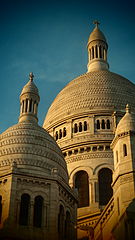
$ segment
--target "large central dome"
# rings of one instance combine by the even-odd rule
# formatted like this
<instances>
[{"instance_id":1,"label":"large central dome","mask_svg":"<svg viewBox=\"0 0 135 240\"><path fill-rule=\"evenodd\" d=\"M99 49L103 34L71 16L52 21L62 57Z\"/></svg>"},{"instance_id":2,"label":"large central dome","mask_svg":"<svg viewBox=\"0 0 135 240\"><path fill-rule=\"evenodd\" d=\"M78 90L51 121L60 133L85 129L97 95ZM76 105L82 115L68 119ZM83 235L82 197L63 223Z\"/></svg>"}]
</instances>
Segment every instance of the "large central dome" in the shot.
<instances>
[{"instance_id":1,"label":"large central dome","mask_svg":"<svg viewBox=\"0 0 135 240\"><path fill-rule=\"evenodd\" d=\"M100 71L95 71L89 72L78 77L69 83L57 96L48 111L44 124L46 128L58 121L67 118L71 117L73 115L81 113L82 114L88 113L90 111L98 111L96 110L111 108L115 110L120 110L125 109L125 105L128 103L133 107L135 107L135 85L125 78L117 74L111 72L107 70Z\"/></svg>"}]
</instances>

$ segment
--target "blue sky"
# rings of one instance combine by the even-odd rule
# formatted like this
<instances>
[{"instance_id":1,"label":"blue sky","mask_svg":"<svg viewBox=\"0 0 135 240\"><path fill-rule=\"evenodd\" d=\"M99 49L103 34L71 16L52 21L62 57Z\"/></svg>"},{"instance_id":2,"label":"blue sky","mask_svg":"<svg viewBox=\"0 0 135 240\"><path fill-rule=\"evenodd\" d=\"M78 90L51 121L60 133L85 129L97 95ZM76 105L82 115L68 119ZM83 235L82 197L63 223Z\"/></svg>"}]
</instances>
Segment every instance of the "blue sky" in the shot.
<instances>
[{"instance_id":1,"label":"blue sky","mask_svg":"<svg viewBox=\"0 0 135 240\"><path fill-rule=\"evenodd\" d=\"M2 132L14 124L18 122L19 112L19 96L23 86L27 83L29 72L33 72L35 76L35 82L39 90L41 99L39 107L39 124L42 125L47 110L53 100L61 89L71 80L81 74L87 71L87 41L90 33L93 29L93 20L98 19L100 22L100 28L104 33L107 39L109 47L108 54L108 60L110 67L110 71L118 73L126 77L130 80L135 83L135 26L134 1L104 1L70 0L66 1L42 0L1 0L0 3L0 63L0 76L1 90L0 101L1 117L0 132Z\"/></svg>"}]
</instances>

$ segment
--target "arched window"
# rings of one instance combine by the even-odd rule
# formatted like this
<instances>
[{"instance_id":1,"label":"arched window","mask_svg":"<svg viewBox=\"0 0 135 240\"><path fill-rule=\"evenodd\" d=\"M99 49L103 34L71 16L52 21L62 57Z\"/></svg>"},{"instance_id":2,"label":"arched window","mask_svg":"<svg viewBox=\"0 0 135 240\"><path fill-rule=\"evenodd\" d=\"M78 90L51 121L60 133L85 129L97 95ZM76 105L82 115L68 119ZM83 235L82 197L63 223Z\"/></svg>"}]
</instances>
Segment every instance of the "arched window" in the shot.
<instances>
[{"instance_id":1,"label":"arched window","mask_svg":"<svg viewBox=\"0 0 135 240\"><path fill-rule=\"evenodd\" d=\"M25 112L28 112L28 99L26 99Z\"/></svg>"},{"instance_id":2,"label":"arched window","mask_svg":"<svg viewBox=\"0 0 135 240\"><path fill-rule=\"evenodd\" d=\"M99 58L102 58L101 47L100 45L99 48Z\"/></svg>"},{"instance_id":3,"label":"arched window","mask_svg":"<svg viewBox=\"0 0 135 240\"><path fill-rule=\"evenodd\" d=\"M106 205L109 201L111 198L113 194L113 191L111 186L112 180L112 172L111 170L107 168L104 168L100 170L98 175L99 187L99 205Z\"/></svg>"},{"instance_id":4,"label":"arched window","mask_svg":"<svg viewBox=\"0 0 135 240\"><path fill-rule=\"evenodd\" d=\"M64 126L63 133L63 137L67 136L66 135L66 128Z\"/></svg>"},{"instance_id":5,"label":"arched window","mask_svg":"<svg viewBox=\"0 0 135 240\"><path fill-rule=\"evenodd\" d=\"M0 222L1 224L2 216L2 196L0 194Z\"/></svg>"},{"instance_id":6,"label":"arched window","mask_svg":"<svg viewBox=\"0 0 135 240\"><path fill-rule=\"evenodd\" d=\"M92 60L94 57L94 48L92 46Z\"/></svg>"},{"instance_id":7,"label":"arched window","mask_svg":"<svg viewBox=\"0 0 135 240\"><path fill-rule=\"evenodd\" d=\"M94 57L98 58L98 56L97 45L95 47L95 52L96 56Z\"/></svg>"},{"instance_id":8,"label":"arched window","mask_svg":"<svg viewBox=\"0 0 135 240\"><path fill-rule=\"evenodd\" d=\"M43 198L41 196L37 196L36 198L35 196L34 209L34 216L33 223L34 227L36 227L40 228L42 225L42 217L43 213L42 215L43 211Z\"/></svg>"},{"instance_id":9,"label":"arched window","mask_svg":"<svg viewBox=\"0 0 135 240\"><path fill-rule=\"evenodd\" d=\"M28 225L29 212L30 200L30 196L27 194L23 194L21 197L20 211L19 220L19 224L22 225L26 225L24 226Z\"/></svg>"},{"instance_id":10,"label":"arched window","mask_svg":"<svg viewBox=\"0 0 135 240\"><path fill-rule=\"evenodd\" d=\"M78 128L76 122L74 125L74 133L77 133L78 132Z\"/></svg>"},{"instance_id":11,"label":"arched window","mask_svg":"<svg viewBox=\"0 0 135 240\"><path fill-rule=\"evenodd\" d=\"M32 110L32 99L30 99L29 112L33 111Z\"/></svg>"},{"instance_id":12,"label":"arched window","mask_svg":"<svg viewBox=\"0 0 135 240\"><path fill-rule=\"evenodd\" d=\"M110 120L108 118L107 123L107 129L110 129Z\"/></svg>"},{"instance_id":13,"label":"arched window","mask_svg":"<svg viewBox=\"0 0 135 240\"><path fill-rule=\"evenodd\" d=\"M63 138L62 137L62 130L60 128L59 133L59 139Z\"/></svg>"},{"instance_id":14,"label":"arched window","mask_svg":"<svg viewBox=\"0 0 135 240\"><path fill-rule=\"evenodd\" d=\"M84 121L84 131L87 131L87 123L88 122Z\"/></svg>"},{"instance_id":15,"label":"arched window","mask_svg":"<svg viewBox=\"0 0 135 240\"><path fill-rule=\"evenodd\" d=\"M82 132L82 124L83 123L79 122L79 132Z\"/></svg>"},{"instance_id":16,"label":"arched window","mask_svg":"<svg viewBox=\"0 0 135 240\"><path fill-rule=\"evenodd\" d=\"M102 126L101 124L103 130L104 128L105 130L105 122L106 121L102 120Z\"/></svg>"},{"instance_id":17,"label":"arched window","mask_svg":"<svg viewBox=\"0 0 135 240\"><path fill-rule=\"evenodd\" d=\"M127 156L127 148L126 144L123 144L123 153L124 157Z\"/></svg>"},{"instance_id":18,"label":"arched window","mask_svg":"<svg viewBox=\"0 0 135 240\"><path fill-rule=\"evenodd\" d=\"M55 137L57 141L58 139L58 131L56 131L56 136Z\"/></svg>"},{"instance_id":19,"label":"arched window","mask_svg":"<svg viewBox=\"0 0 135 240\"><path fill-rule=\"evenodd\" d=\"M59 240L63 240L64 238L64 209L62 205L60 205L58 217L58 228Z\"/></svg>"},{"instance_id":20,"label":"arched window","mask_svg":"<svg viewBox=\"0 0 135 240\"><path fill-rule=\"evenodd\" d=\"M78 196L79 200L78 203L78 207L84 207L89 206L89 187L88 176L87 172L83 171L78 171L75 176L75 187L78 191Z\"/></svg>"},{"instance_id":21,"label":"arched window","mask_svg":"<svg viewBox=\"0 0 135 240\"><path fill-rule=\"evenodd\" d=\"M101 121L97 120L97 129L100 129L100 122Z\"/></svg>"},{"instance_id":22,"label":"arched window","mask_svg":"<svg viewBox=\"0 0 135 240\"><path fill-rule=\"evenodd\" d=\"M67 210L66 214L65 225L64 236L64 240L70 240L71 238L71 219L70 214Z\"/></svg>"}]
</instances>

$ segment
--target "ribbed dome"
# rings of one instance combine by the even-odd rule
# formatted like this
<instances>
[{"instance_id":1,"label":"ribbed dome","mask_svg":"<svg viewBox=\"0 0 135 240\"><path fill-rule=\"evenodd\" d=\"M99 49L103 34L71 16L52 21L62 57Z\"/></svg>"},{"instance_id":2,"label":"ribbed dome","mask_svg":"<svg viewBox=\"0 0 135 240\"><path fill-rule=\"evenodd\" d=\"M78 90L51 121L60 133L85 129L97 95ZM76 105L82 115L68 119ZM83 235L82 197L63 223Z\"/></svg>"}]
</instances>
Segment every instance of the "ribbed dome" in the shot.
<instances>
[{"instance_id":1,"label":"ribbed dome","mask_svg":"<svg viewBox=\"0 0 135 240\"><path fill-rule=\"evenodd\" d=\"M120 121L117 127L115 135L121 134L125 132L131 131L135 131L135 114L130 112L130 111L127 110L125 115L124 116Z\"/></svg>"},{"instance_id":2,"label":"ribbed dome","mask_svg":"<svg viewBox=\"0 0 135 240\"><path fill-rule=\"evenodd\" d=\"M15 125L11 127L4 132L0 136L0 166L11 166L16 164L18 171L28 173L35 170L35 175L46 176L51 176L53 169L57 169L59 175L67 184L68 180L68 176L66 164L61 151L59 147L52 137L42 128L36 124L23 122Z\"/></svg>"},{"instance_id":3,"label":"ribbed dome","mask_svg":"<svg viewBox=\"0 0 135 240\"><path fill-rule=\"evenodd\" d=\"M65 120L63 119L69 118L77 113L78 114L89 113L90 111L94 111L104 109L125 109L125 106L128 102L132 108L135 108L135 85L125 78L119 75L106 70L101 71L95 71L87 73L78 77L70 82L57 96L49 109L44 123L44 127L46 128L50 125L60 120Z\"/></svg>"},{"instance_id":4,"label":"ribbed dome","mask_svg":"<svg viewBox=\"0 0 135 240\"><path fill-rule=\"evenodd\" d=\"M23 87L21 94L22 95L26 93L32 93L38 95L39 95L38 89L34 83L34 82L30 80L31 81L27 81L29 82Z\"/></svg>"},{"instance_id":5,"label":"ribbed dome","mask_svg":"<svg viewBox=\"0 0 135 240\"><path fill-rule=\"evenodd\" d=\"M89 37L88 42L89 43L95 40L101 40L105 42L106 42L106 39L104 35L101 30L97 27L96 26L92 32Z\"/></svg>"}]
</instances>

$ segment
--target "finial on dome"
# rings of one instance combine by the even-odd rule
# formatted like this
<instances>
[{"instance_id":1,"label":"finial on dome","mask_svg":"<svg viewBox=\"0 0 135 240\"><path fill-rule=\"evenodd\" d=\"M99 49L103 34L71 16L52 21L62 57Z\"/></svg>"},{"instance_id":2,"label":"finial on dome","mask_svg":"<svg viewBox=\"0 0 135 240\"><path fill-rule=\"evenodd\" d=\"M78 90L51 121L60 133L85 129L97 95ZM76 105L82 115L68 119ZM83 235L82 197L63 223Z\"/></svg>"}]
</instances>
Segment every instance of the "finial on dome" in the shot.
<instances>
[{"instance_id":1,"label":"finial on dome","mask_svg":"<svg viewBox=\"0 0 135 240\"><path fill-rule=\"evenodd\" d=\"M126 113L130 113L130 109L131 110L129 106L129 104L127 104L126 107Z\"/></svg>"},{"instance_id":2,"label":"finial on dome","mask_svg":"<svg viewBox=\"0 0 135 240\"><path fill-rule=\"evenodd\" d=\"M29 77L30 81L32 82L34 77L33 72L30 72Z\"/></svg>"},{"instance_id":3,"label":"finial on dome","mask_svg":"<svg viewBox=\"0 0 135 240\"><path fill-rule=\"evenodd\" d=\"M101 23L97 20L96 20L92 23L95 24L98 29L98 25Z\"/></svg>"}]
</instances>

